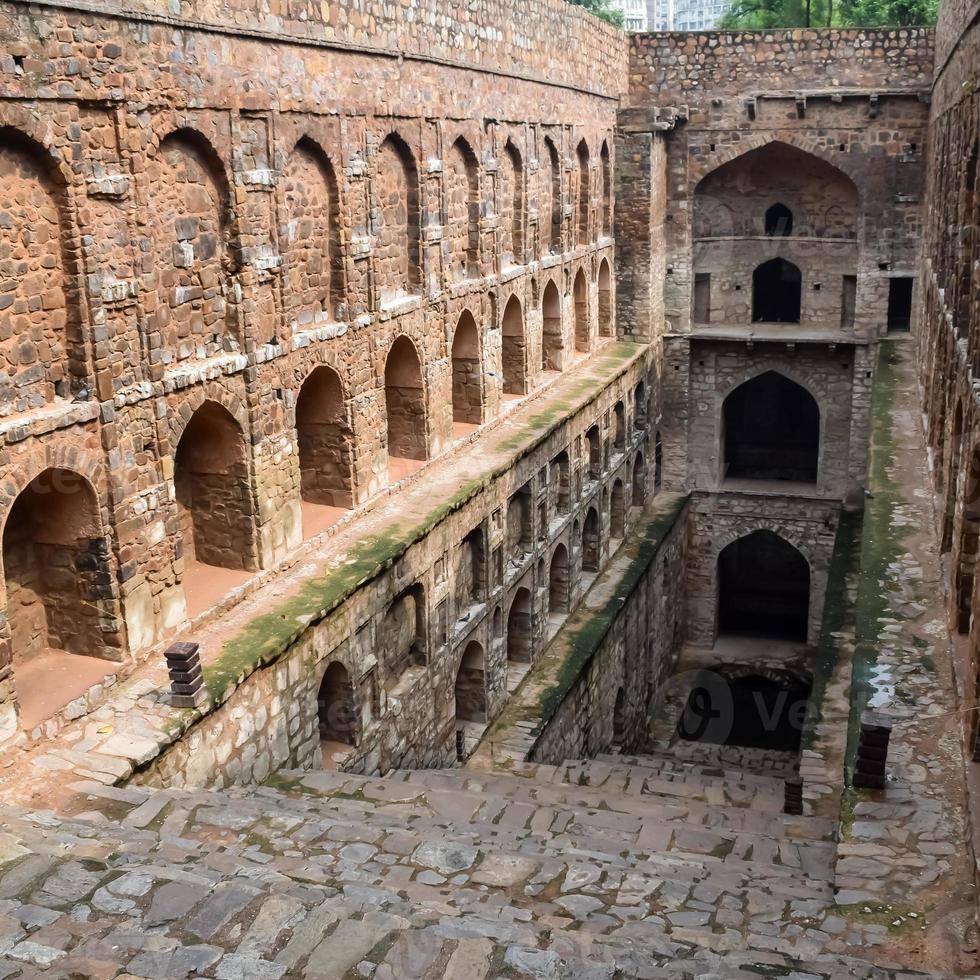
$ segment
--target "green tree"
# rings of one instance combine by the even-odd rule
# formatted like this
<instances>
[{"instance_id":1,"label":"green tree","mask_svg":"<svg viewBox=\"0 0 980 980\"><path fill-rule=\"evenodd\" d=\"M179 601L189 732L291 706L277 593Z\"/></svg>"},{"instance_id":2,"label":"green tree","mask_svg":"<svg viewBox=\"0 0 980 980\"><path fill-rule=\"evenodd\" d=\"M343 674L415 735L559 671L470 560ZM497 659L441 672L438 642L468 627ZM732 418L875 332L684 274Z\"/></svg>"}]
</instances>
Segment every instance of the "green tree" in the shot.
<instances>
[{"instance_id":1,"label":"green tree","mask_svg":"<svg viewBox=\"0 0 980 980\"><path fill-rule=\"evenodd\" d=\"M874 27L924 25L935 24L937 0L733 0L733 4L719 25L723 29L758 29L837 26Z\"/></svg>"},{"instance_id":2,"label":"green tree","mask_svg":"<svg viewBox=\"0 0 980 980\"><path fill-rule=\"evenodd\" d=\"M571 4L582 7L598 17L617 27L622 28L624 24L624 16L622 11L612 6L610 0L568 0Z\"/></svg>"}]
</instances>

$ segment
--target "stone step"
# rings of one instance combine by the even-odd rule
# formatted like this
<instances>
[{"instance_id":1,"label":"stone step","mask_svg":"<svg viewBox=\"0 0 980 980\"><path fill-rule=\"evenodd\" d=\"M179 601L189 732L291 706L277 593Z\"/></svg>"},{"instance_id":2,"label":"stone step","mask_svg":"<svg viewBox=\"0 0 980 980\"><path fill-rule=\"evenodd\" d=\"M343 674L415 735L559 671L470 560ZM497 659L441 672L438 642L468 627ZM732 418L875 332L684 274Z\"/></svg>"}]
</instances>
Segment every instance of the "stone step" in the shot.
<instances>
[{"instance_id":1,"label":"stone step","mask_svg":"<svg viewBox=\"0 0 980 980\"><path fill-rule=\"evenodd\" d=\"M623 754L599 753L590 760L611 765L638 767L669 780L673 779L682 780L689 778L725 779L748 785L781 789L785 778L783 773L771 774L745 770L733 765L721 764L714 765L698 761L674 757L669 751L664 754Z\"/></svg>"},{"instance_id":2,"label":"stone step","mask_svg":"<svg viewBox=\"0 0 980 980\"><path fill-rule=\"evenodd\" d=\"M667 771L640 764L615 761L615 757L571 762L564 768L563 781L585 785L630 795L650 795L695 800L714 805L744 807L778 813L784 809L784 780L753 778L734 772L717 770L717 775L710 775L708 767L698 766L695 771Z\"/></svg>"},{"instance_id":3,"label":"stone step","mask_svg":"<svg viewBox=\"0 0 980 980\"><path fill-rule=\"evenodd\" d=\"M653 740L644 747L644 754L724 768L736 768L744 773L780 778L794 773L798 767L797 753L773 750L763 750L701 742L694 742L672 738Z\"/></svg>"}]
</instances>

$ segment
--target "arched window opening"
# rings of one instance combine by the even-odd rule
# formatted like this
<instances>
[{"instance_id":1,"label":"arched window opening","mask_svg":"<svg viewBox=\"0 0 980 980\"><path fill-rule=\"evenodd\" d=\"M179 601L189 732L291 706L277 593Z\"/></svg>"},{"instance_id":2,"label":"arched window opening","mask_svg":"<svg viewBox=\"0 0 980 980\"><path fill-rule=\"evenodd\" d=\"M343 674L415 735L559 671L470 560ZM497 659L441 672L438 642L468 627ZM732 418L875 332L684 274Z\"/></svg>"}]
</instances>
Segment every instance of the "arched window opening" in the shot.
<instances>
[{"instance_id":1,"label":"arched window opening","mask_svg":"<svg viewBox=\"0 0 980 980\"><path fill-rule=\"evenodd\" d=\"M793 215L791 210L781 203L776 203L768 208L765 213L765 234L769 236L786 237L791 235L793 227Z\"/></svg>"},{"instance_id":2,"label":"arched window opening","mask_svg":"<svg viewBox=\"0 0 980 980\"><path fill-rule=\"evenodd\" d=\"M612 212L611 165L608 144L604 141L600 153L602 186L601 191L601 233L604 238L612 234Z\"/></svg>"},{"instance_id":3,"label":"arched window opening","mask_svg":"<svg viewBox=\"0 0 980 980\"><path fill-rule=\"evenodd\" d=\"M557 484L557 512L561 515L569 513L571 505L571 485L569 457L567 451L562 451L552 462L551 466L553 475L557 472L557 480L552 475L552 482Z\"/></svg>"},{"instance_id":4,"label":"arched window opening","mask_svg":"<svg viewBox=\"0 0 980 980\"><path fill-rule=\"evenodd\" d=\"M499 218L499 225L501 232L501 253L503 265L520 264L524 261L523 237L524 219L524 206L523 165L520 153L509 139L505 146L499 173L501 185L501 204Z\"/></svg>"},{"instance_id":5,"label":"arched window opening","mask_svg":"<svg viewBox=\"0 0 980 980\"><path fill-rule=\"evenodd\" d=\"M296 422L302 498L306 502L341 510L352 507L353 501L352 453L353 437L348 418L340 377L331 367L321 366L312 371L301 387L296 404Z\"/></svg>"},{"instance_id":6,"label":"arched window opening","mask_svg":"<svg viewBox=\"0 0 980 980\"><path fill-rule=\"evenodd\" d=\"M596 574L599 570L599 563L600 547L598 514L595 508L589 508L584 522L582 534L582 563L583 571Z\"/></svg>"},{"instance_id":7,"label":"arched window opening","mask_svg":"<svg viewBox=\"0 0 980 980\"><path fill-rule=\"evenodd\" d=\"M455 694L455 716L457 723L473 722L482 723L486 721L485 661L483 648L478 641L469 641L462 656L456 678L454 690Z\"/></svg>"},{"instance_id":8,"label":"arched window opening","mask_svg":"<svg viewBox=\"0 0 980 980\"><path fill-rule=\"evenodd\" d=\"M644 461L642 453L637 453L632 469L631 488L631 507L635 509L642 508L645 501L645 481L646 475Z\"/></svg>"},{"instance_id":9,"label":"arched window opening","mask_svg":"<svg viewBox=\"0 0 980 980\"><path fill-rule=\"evenodd\" d=\"M587 145L584 140L579 143L576 153L578 168L578 195L577 236L579 245L588 244L589 240L590 181L590 170L589 153Z\"/></svg>"},{"instance_id":10,"label":"arched window opening","mask_svg":"<svg viewBox=\"0 0 980 980\"><path fill-rule=\"evenodd\" d=\"M818 472L820 429L820 415L817 403L807 390L779 373L770 371L740 385L726 398L723 408L724 450L724 477L729 479L771 480L816 483Z\"/></svg>"},{"instance_id":11,"label":"arched window opening","mask_svg":"<svg viewBox=\"0 0 980 980\"><path fill-rule=\"evenodd\" d=\"M526 339L523 313L520 301L516 295L512 295L506 304L502 324L502 356L503 394L522 395L527 394Z\"/></svg>"},{"instance_id":12,"label":"arched window opening","mask_svg":"<svg viewBox=\"0 0 980 980\"><path fill-rule=\"evenodd\" d=\"M397 134L391 134L382 142L377 159L376 190L380 223L376 253L378 260L377 270L382 302L389 301L401 295L418 291L421 283L420 236L420 198L418 172L413 152Z\"/></svg>"},{"instance_id":13,"label":"arched window opening","mask_svg":"<svg viewBox=\"0 0 980 980\"><path fill-rule=\"evenodd\" d=\"M5 380L0 398L0 415L36 407L79 390L87 371L87 358L81 341L77 295L74 286L76 266L72 256L66 194L63 182L42 147L12 129L0 127L0 198L4 213L0 225L0 362ZM139 351L128 354L135 366Z\"/></svg>"},{"instance_id":14,"label":"arched window opening","mask_svg":"<svg viewBox=\"0 0 980 980\"><path fill-rule=\"evenodd\" d=\"M530 484L526 484L509 499L506 514L506 536L505 540L507 560L511 560L533 549L532 514L532 496Z\"/></svg>"},{"instance_id":15,"label":"arched window opening","mask_svg":"<svg viewBox=\"0 0 980 980\"><path fill-rule=\"evenodd\" d=\"M507 623L507 658L508 662L525 663L530 663L532 658L532 636L531 593L527 588L521 587L516 592L509 611Z\"/></svg>"},{"instance_id":16,"label":"arched window opening","mask_svg":"<svg viewBox=\"0 0 980 980\"><path fill-rule=\"evenodd\" d=\"M626 427L625 406L621 400L614 405L614 417L615 421L614 434L614 448L620 451L624 450L626 446Z\"/></svg>"},{"instance_id":17,"label":"arched window opening","mask_svg":"<svg viewBox=\"0 0 980 980\"><path fill-rule=\"evenodd\" d=\"M224 407L213 401L206 401L196 411L182 433L175 454L174 481L184 559L188 564L199 563L233 569L255 569L257 565L253 533L245 438L239 424Z\"/></svg>"},{"instance_id":18,"label":"arched window opening","mask_svg":"<svg viewBox=\"0 0 980 980\"><path fill-rule=\"evenodd\" d=\"M479 233L480 211L479 170L477 158L469 144L463 137L459 137L450 149L446 178L447 214L447 242L450 277L453 281L461 281L479 274Z\"/></svg>"},{"instance_id":19,"label":"arched window opening","mask_svg":"<svg viewBox=\"0 0 980 980\"><path fill-rule=\"evenodd\" d=\"M722 634L776 638L802 643L807 640L810 587L810 568L804 556L793 546L770 530L758 530L729 544L720 554L718 560L718 631Z\"/></svg>"},{"instance_id":20,"label":"arched window opening","mask_svg":"<svg viewBox=\"0 0 980 980\"><path fill-rule=\"evenodd\" d=\"M625 501L625 489L622 480L616 479L613 485L610 504L610 536L615 539L622 539L625 535L626 508Z\"/></svg>"},{"instance_id":21,"label":"arched window opening","mask_svg":"<svg viewBox=\"0 0 980 980\"><path fill-rule=\"evenodd\" d=\"M612 746L619 748L623 747L625 737L626 723L626 698L624 689L621 686L617 691L614 707L613 716Z\"/></svg>"},{"instance_id":22,"label":"arched window opening","mask_svg":"<svg viewBox=\"0 0 980 980\"><path fill-rule=\"evenodd\" d=\"M646 390L642 381L634 388L634 425L637 430L645 430L647 425L647 407Z\"/></svg>"},{"instance_id":23,"label":"arched window opening","mask_svg":"<svg viewBox=\"0 0 980 980\"><path fill-rule=\"evenodd\" d=\"M404 461L422 461L428 458L427 428L425 392L420 359L414 344L408 337L401 336L396 339L387 356L385 367L386 438L389 461L389 478L395 481L418 467Z\"/></svg>"},{"instance_id":24,"label":"arched window opening","mask_svg":"<svg viewBox=\"0 0 980 980\"><path fill-rule=\"evenodd\" d=\"M575 314L575 350L580 353L587 353L590 349L589 308L588 286L583 269L579 269L574 282L573 290Z\"/></svg>"},{"instance_id":25,"label":"arched window opening","mask_svg":"<svg viewBox=\"0 0 980 980\"><path fill-rule=\"evenodd\" d=\"M542 210L546 218L544 229L548 251L553 253L561 251L562 194L561 189L561 168L559 154L555 144L549 137L545 137L545 145L548 162L548 167L544 169L546 207Z\"/></svg>"},{"instance_id":26,"label":"arched window opening","mask_svg":"<svg viewBox=\"0 0 980 980\"><path fill-rule=\"evenodd\" d=\"M452 344L452 397L454 434L458 437L470 432L483 421L483 382L479 336L475 320L469 310L464 310L458 321Z\"/></svg>"},{"instance_id":27,"label":"arched window opening","mask_svg":"<svg viewBox=\"0 0 980 980\"><path fill-rule=\"evenodd\" d=\"M549 572L549 613L554 614L563 614L569 611L570 588L569 571L569 558L567 549L564 544L558 544L553 552Z\"/></svg>"},{"instance_id":28,"label":"arched window opening","mask_svg":"<svg viewBox=\"0 0 980 980\"><path fill-rule=\"evenodd\" d=\"M594 425L589 428L585 435L588 463L588 475L590 480L594 480L600 477L602 470L602 445L598 426Z\"/></svg>"},{"instance_id":29,"label":"arched window opening","mask_svg":"<svg viewBox=\"0 0 980 980\"><path fill-rule=\"evenodd\" d=\"M542 369L546 371L562 371L564 344L562 333L562 318L561 299L558 289L553 280L549 280L544 290L542 301L543 329L542 340Z\"/></svg>"},{"instance_id":30,"label":"arched window opening","mask_svg":"<svg viewBox=\"0 0 980 980\"><path fill-rule=\"evenodd\" d=\"M317 711L323 769L334 769L357 743L358 721L353 687L348 671L341 663L334 661L325 671L317 696Z\"/></svg>"},{"instance_id":31,"label":"arched window opening","mask_svg":"<svg viewBox=\"0 0 980 980\"><path fill-rule=\"evenodd\" d=\"M613 320L611 277L609 264L604 258L599 266L598 281L598 302L599 334L603 337L614 337Z\"/></svg>"},{"instance_id":32,"label":"arched window opening","mask_svg":"<svg viewBox=\"0 0 980 980\"><path fill-rule=\"evenodd\" d=\"M473 605L484 602L487 584L484 537L482 529L477 527L463 539L455 553L454 587L456 599L457 619L467 618Z\"/></svg>"},{"instance_id":33,"label":"arched window opening","mask_svg":"<svg viewBox=\"0 0 980 980\"><path fill-rule=\"evenodd\" d=\"M335 319L335 305L341 297L342 267L339 238L339 193L334 171L328 158L312 140L304 139L299 141L288 160L282 176L285 222L283 232L285 269L283 293L289 319L296 329L308 328L318 321Z\"/></svg>"},{"instance_id":34,"label":"arched window opening","mask_svg":"<svg viewBox=\"0 0 980 980\"><path fill-rule=\"evenodd\" d=\"M758 266L753 273L753 322L762 322L799 323L801 315L801 296L802 282L800 269L792 263L780 258L775 258Z\"/></svg>"},{"instance_id":35,"label":"arched window opening","mask_svg":"<svg viewBox=\"0 0 980 980\"><path fill-rule=\"evenodd\" d=\"M416 584L403 591L389 606L381 623L379 641L379 653L383 660L383 672L385 688L390 691L396 686L410 667L422 667L427 663L425 594L422 584Z\"/></svg>"}]
</instances>

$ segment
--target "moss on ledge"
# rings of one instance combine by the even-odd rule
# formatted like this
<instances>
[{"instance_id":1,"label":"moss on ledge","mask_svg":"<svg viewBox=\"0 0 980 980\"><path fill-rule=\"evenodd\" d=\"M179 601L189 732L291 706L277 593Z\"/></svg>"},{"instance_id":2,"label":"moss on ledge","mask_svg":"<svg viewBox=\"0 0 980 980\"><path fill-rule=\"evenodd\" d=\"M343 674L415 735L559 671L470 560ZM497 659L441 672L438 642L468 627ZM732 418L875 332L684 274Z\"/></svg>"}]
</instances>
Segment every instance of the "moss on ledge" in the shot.
<instances>
[{"instance_id":1,"label":"moss on ledge","mask_svg":"<svg viewBox=\"0 0 980 980\"><path fill-rule=\"evenodd\" d=\"M612 576L617 576L607 597L599 607L587 605L587 596L564 623L544 653L536 662L522 685L525 695L512 698L494 722L484 742L493 743L504 733L520 722L532 721L536 723L535 736L544 730L608 636L629 598L657 555L664 541L676 524L689 499L687 494L664 495L662 509L656 511L614 557L613 563L627 562L625 568L608 567L600 576L593 588L609 583Z\"/></svg>"},{"instance_id":2,"label":"moss on ledge","mask_svg":"<svg viewBox=\"0 0 980 980\"><path fill-rule=\"evenodd\" d=\"M218 657L203 668L209 699L204 714L223 702L252 673L279 660L300 638L309 627L323 621L353 593L385 571L415 543L423 539L436 526L508 471L519 457L537 448L573 414L584 408L646 355L649 346L618 342L605 349L585 370L585 376L569 378L567 384L558 383L551 399L544 395L544 408L523 422L518 432L488 432L486 458L499 453L510 454L505 462L489 462L484 472L463 483L454 495L418 519L411 515L404 525L393 519L384 533L374 536L348 552L345 562L325 574L308 579L297 593L267 613L252 620L224 645ZM175 731L175 738L181 734L186 725Z\"/></svg>"}]
</instances>

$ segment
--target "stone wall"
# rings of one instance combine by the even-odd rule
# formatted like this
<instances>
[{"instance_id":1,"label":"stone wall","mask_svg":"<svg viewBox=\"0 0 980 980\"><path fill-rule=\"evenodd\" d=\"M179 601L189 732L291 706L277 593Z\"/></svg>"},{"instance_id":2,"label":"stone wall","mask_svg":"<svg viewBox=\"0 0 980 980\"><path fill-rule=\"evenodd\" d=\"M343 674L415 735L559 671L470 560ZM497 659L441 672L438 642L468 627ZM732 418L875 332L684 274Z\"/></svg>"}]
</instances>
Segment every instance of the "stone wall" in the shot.
<instances>
[{"instance_id":1,"label":"stone wall","mask_svg":"<svg viewBox=\"0 0 980 980\"><path fill-rule=\"evenodd\" d=\"M934 32L927 28L896 29L800 29L751 32L716 32L631 34L629 99L632 105L643 105L653 98L659 105L702 103L706 96L732 96L754 89L759 93L776 90L871 88L916 90L927 88L932 80Z\"/></svg>"},{"instance_id":2,"label":"stone wall","mask_svg":"<svg viewBox=\"0 0 980 980\"><path fill-rule=\"evenodd\" d=\"M472 671L462 661L475 642L483 652L484 694L488 720L496 716L506 703L508 670L525 661L536 662L557 627L578 606L594 576L584 570L586 547L595 547L599 568L605 568L624 538L631 535L645 499L653 493L646 400L652 369L650 354L640 349L614 381L552 427L536 445L418 540L385 571L350 595L339 608L308 628L277 661L252 673L226 700L187 731L142 774L142 780L159 785L248 784L283 766L319 766L318 701L328 701L320 687L331 665L341 664L352 686L353 704L347 735L352 742L343 766L354 771L383 772L393 768L449 765L456 759L456 680L461 668L468 685L463 712L472 701ZM660 617L675 617L677 636L683 635L682 603L650 604L665 580L659 569L642 611L630 616L631 669L640 669L644 652L659 649ZM682 536L677 533L666 578L672 589L681 580ZM601 446L598 474L591 476L585 431L596 428ZM623 527L613 528L616 499L624 500ZM616 448L616 419L621 413L624 428L620 447ZM631 646L649 628L648 646ZM531 506L506 506L517 497ZM590 522L595 522L595 540L588 540ZM644 410L638 424L635 408L639 401ZM568 494L561 492L566 465Z\"/></svg>"},{"instance_id":3,"label":"stone wall","mask_svg":"<svg viewBox=\"0 0 980 980\"><path fill-rule=\"evenodd\" d=\"M780 497L773 493L751 494L730 492L718 494L695 493L691 500L690 537L686 570L686 588L688 608L687 640L694 645L712 646L718 635L718 557L726 546L758 530L770 531L792 546L807 560L810 576L810 592L806 643L813 645L818 641L827 585L827 581L839 517L839 508L835 503L818 498Z\"/></svg>"},{"instance_id":4,"label":"stone wall","mask_svg":"<svg viewBox=\"0 0 980 980\"><path fill-rule=\"evenodd\" d=\"M627 568L630 588L599 641L594 646L558 703L541 722L528 758L541 763L558 764L564 760L591 757L616 745L625 752L641 751L648 737L648 708L656 700L672 670L686 629L687 607L685 583L688 543L688 509L675 508L668 526L653 544L641 536L636 560L643 568Z\"/></svg>"},{"instance_id":5,"label":"stone wall","mask_svg":"<svg viewBox=\"0 0 980 980\"><path fill-rule=\"evenodd\" d=\"M610 280L615 108L627 73L623 35L559 0L538 0L515 9L502 0L445 9L292 4L275 15L257 3L186 2L165 15L155 2L77 11L69 4L28 5L10 0L0 5L0 195L4 202L0 230L0 465L4 478L3 519L30 481L58 469L79 477L96 499L98 534L109 546L97 555L99 654L136 656L170 635L187 617L183 581L200 560L248 570L272 568L302 542L302 501L360 508L392 484L391 455L434 460L454 442L452 343L461 320L475 326L472 350L483 382L476 407L468 385L466 421L491 422L500 415L506 374L520 374L519 393L536 392L571 362L571 353L595 350L615 316ZM303 403L315 400L304 387L318 369L332 370L339 393L328 438L314 438ZM9 670L16 658L7 611L0 624L0 742L17 724ZM418 367L406 406L402 384L386 385L388 359L397 344L412 351ZM550 282L560 295L555 354L543 355L541 296ZM580 275L577 342L572 288Z\"/></svg>"}]
</instances>

